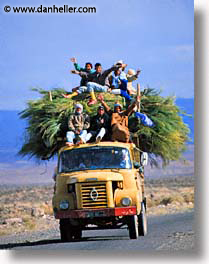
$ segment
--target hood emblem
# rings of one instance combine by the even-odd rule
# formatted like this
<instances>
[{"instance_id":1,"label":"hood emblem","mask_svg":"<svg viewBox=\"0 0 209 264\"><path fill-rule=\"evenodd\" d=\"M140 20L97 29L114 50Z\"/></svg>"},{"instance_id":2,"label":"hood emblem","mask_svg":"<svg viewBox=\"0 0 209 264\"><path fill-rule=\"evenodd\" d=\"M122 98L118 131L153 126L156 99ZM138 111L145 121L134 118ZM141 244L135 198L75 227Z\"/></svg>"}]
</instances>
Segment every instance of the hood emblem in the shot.
<instances>
[{"instance_id":1,"label":"hood emblem","mask_svg":"<svg viewBox=\"0 0 209 264\"><path fill-rule=\"evenodd\" d=\"M97 201L98 195L98 193L96 189L94 188L93 187L90 193L90 196L93 201Z\"/></svg>"}]
</instances>

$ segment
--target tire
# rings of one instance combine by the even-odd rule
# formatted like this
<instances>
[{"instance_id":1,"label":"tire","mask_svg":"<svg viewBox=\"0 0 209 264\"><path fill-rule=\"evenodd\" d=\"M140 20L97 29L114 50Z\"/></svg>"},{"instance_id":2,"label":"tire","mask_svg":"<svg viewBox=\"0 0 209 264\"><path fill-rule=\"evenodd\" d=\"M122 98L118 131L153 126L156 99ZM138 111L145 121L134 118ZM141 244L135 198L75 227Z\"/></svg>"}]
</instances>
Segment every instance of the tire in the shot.
<instances>
[{"instance_id":1,"label":"tire","mask_svg":"<svg viewBox=\"0 0 209 264\"><path fill-rule=\"evenodd\" d=\"M142 203L141 206L141 211L139 215L138 216L138 232L139 236L145 236L147 233L147 219L145 206L143 201Z\"/></svg>"},{"instance_id":2,"label":"tire","mask_svg":"<svg viewBox=\"0 0 209 264\"><path fill-rule=\"evenodd\" d=\"M74 240L80 240L82 236L82 229L80 227L76 227L71 225L69 219L60 219L60 231L61 241L64 242L70 242Z\"/></svg>"},{"instance_id":3,"label":"tire","mask_svg":"<svg viewBox=\"0 0 209 264\"><path fill-rule=\"evenodd\" d=\"M60 233L61 241L64 242L68 242L72 241L73 237L72 234L71 227L70 223L68 219L60 219Z\"/></svg>"},{"instance_id":4,"label":"tire","mask_svg":"<svg viewBox=\"0 0 209 264\"><path fill-rule=\"evenodd\" d=\"M82 230L78 227L75 228L75 226L72 233L72 237L76 240L80 240L82 237Z\"/></svg>"},{"instance_id":5,"label":"tire","mask_svg":"<svg viewBox=\"0 0 209 264\"><path fill-rule=\"evenodd\" d=\"M129 216L128 227L129 231L129 235L130 239L137 239L138 237L138 219L137 215L131 215L133 216Z\"/></svg>"}]
</instances>

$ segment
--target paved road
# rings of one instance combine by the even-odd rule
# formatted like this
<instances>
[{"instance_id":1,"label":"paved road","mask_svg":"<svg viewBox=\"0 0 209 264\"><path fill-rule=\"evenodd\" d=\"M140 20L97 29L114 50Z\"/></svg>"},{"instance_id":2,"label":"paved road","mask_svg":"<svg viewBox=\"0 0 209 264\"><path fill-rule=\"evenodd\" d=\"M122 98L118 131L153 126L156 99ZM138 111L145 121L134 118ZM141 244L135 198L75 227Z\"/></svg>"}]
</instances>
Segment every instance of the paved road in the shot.
<instances>
[{"instance_id":1,"label":"paved road","mask_svg":"<svg viewBox=\"0 0 209 264\"><path fill-rule=\"evenodd\" d=\"M189 250L194 249L194 233L193 229L194 217L194 212L189 212L185 213L160 216L153 216L148 218L148 235L144 237L139 237L138 240L129 240L128 229L92 231L84 231L82 240L78 242L61 243L59 239L59 234L57 230L55 232L47 233L48 231L34 234L31 238L29 237L26 239L27 234L21 237L21 234L18 238L18 240L15 244L15 236L11 236L8 242L8 238L1 240L0 248L31 249L57 249L80 250L138 250L167 250L171 251L182 250Z\"/></svg>"}]
</instances>

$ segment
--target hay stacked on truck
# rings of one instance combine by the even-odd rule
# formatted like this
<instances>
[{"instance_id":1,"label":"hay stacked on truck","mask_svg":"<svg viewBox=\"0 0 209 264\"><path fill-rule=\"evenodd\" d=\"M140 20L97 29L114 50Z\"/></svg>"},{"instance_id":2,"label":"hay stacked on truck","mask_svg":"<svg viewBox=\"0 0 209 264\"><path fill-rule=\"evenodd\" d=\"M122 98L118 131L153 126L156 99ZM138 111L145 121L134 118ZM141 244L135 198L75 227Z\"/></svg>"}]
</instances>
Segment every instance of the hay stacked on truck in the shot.
<instances>
[{"instance_id":1,"label":"hay stacked on truck","mask_svg":"<svg viewBox=\"0 0 209 264\"><path fill-rule=\"evenodd\" d=\"M185 144L188 140L189 128L183 121L182 116L183 112L175 104L175 97L170 96L162 97L159 92L154 89L148 88L141 91L140 111L143 115L151 120L154 125L146 126L143 119L138 117L134 114L129 116L128 124L131 138L140 150L148 153L151 164L156 165L161 161L164 166L172 160L178 160L185 149ZM57 88L50 91L42 89L32 89L40 94L39 99L28 101L27 108L20 113L20 117L27 120L28 124L25 133L25 141L19 153L20 155L34 157L39 160L50 159L55 156L60 148L65 144L66 138L66 133L68 130L68 118L73 112L75 103L82 103L85 112L91 117L97 112L98 104L88 105L89 99L89 94L85 93L79 94L70 99L62 96L68 92L63 89ZM126 104L124 98L119 95L107 93L103 93L104 99L112 109L116 101L126 108Z\"/></svg>"}]
</instances>

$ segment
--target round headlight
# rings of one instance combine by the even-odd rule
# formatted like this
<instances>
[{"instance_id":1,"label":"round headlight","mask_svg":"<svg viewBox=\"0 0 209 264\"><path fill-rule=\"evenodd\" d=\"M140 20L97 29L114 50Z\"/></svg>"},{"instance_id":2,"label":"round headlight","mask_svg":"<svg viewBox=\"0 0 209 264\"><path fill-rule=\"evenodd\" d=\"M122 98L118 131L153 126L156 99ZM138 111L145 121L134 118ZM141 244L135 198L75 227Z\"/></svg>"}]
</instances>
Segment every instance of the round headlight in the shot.
<instances>
[{"instance_id":1,"label":"round headlight","mask_svg":"<svg viewBox=\"0 0 209 264\"><path fill-rule=\"evenodd\" d=\"M131 204L131 199L127 197L121 199L121 204L124 206L130 206Z\"/></svg>"},{"instance_id":2,"label":"round headlight","mask_svg":"<svg viewBox=\"0 0 209 264\"><path fill-rule=\"evenodd\" d=\"M62 200L60 203L60 209L64 210L68 209L69 205L69 202L66 200Z\"/></svg>"}]
</instances>

